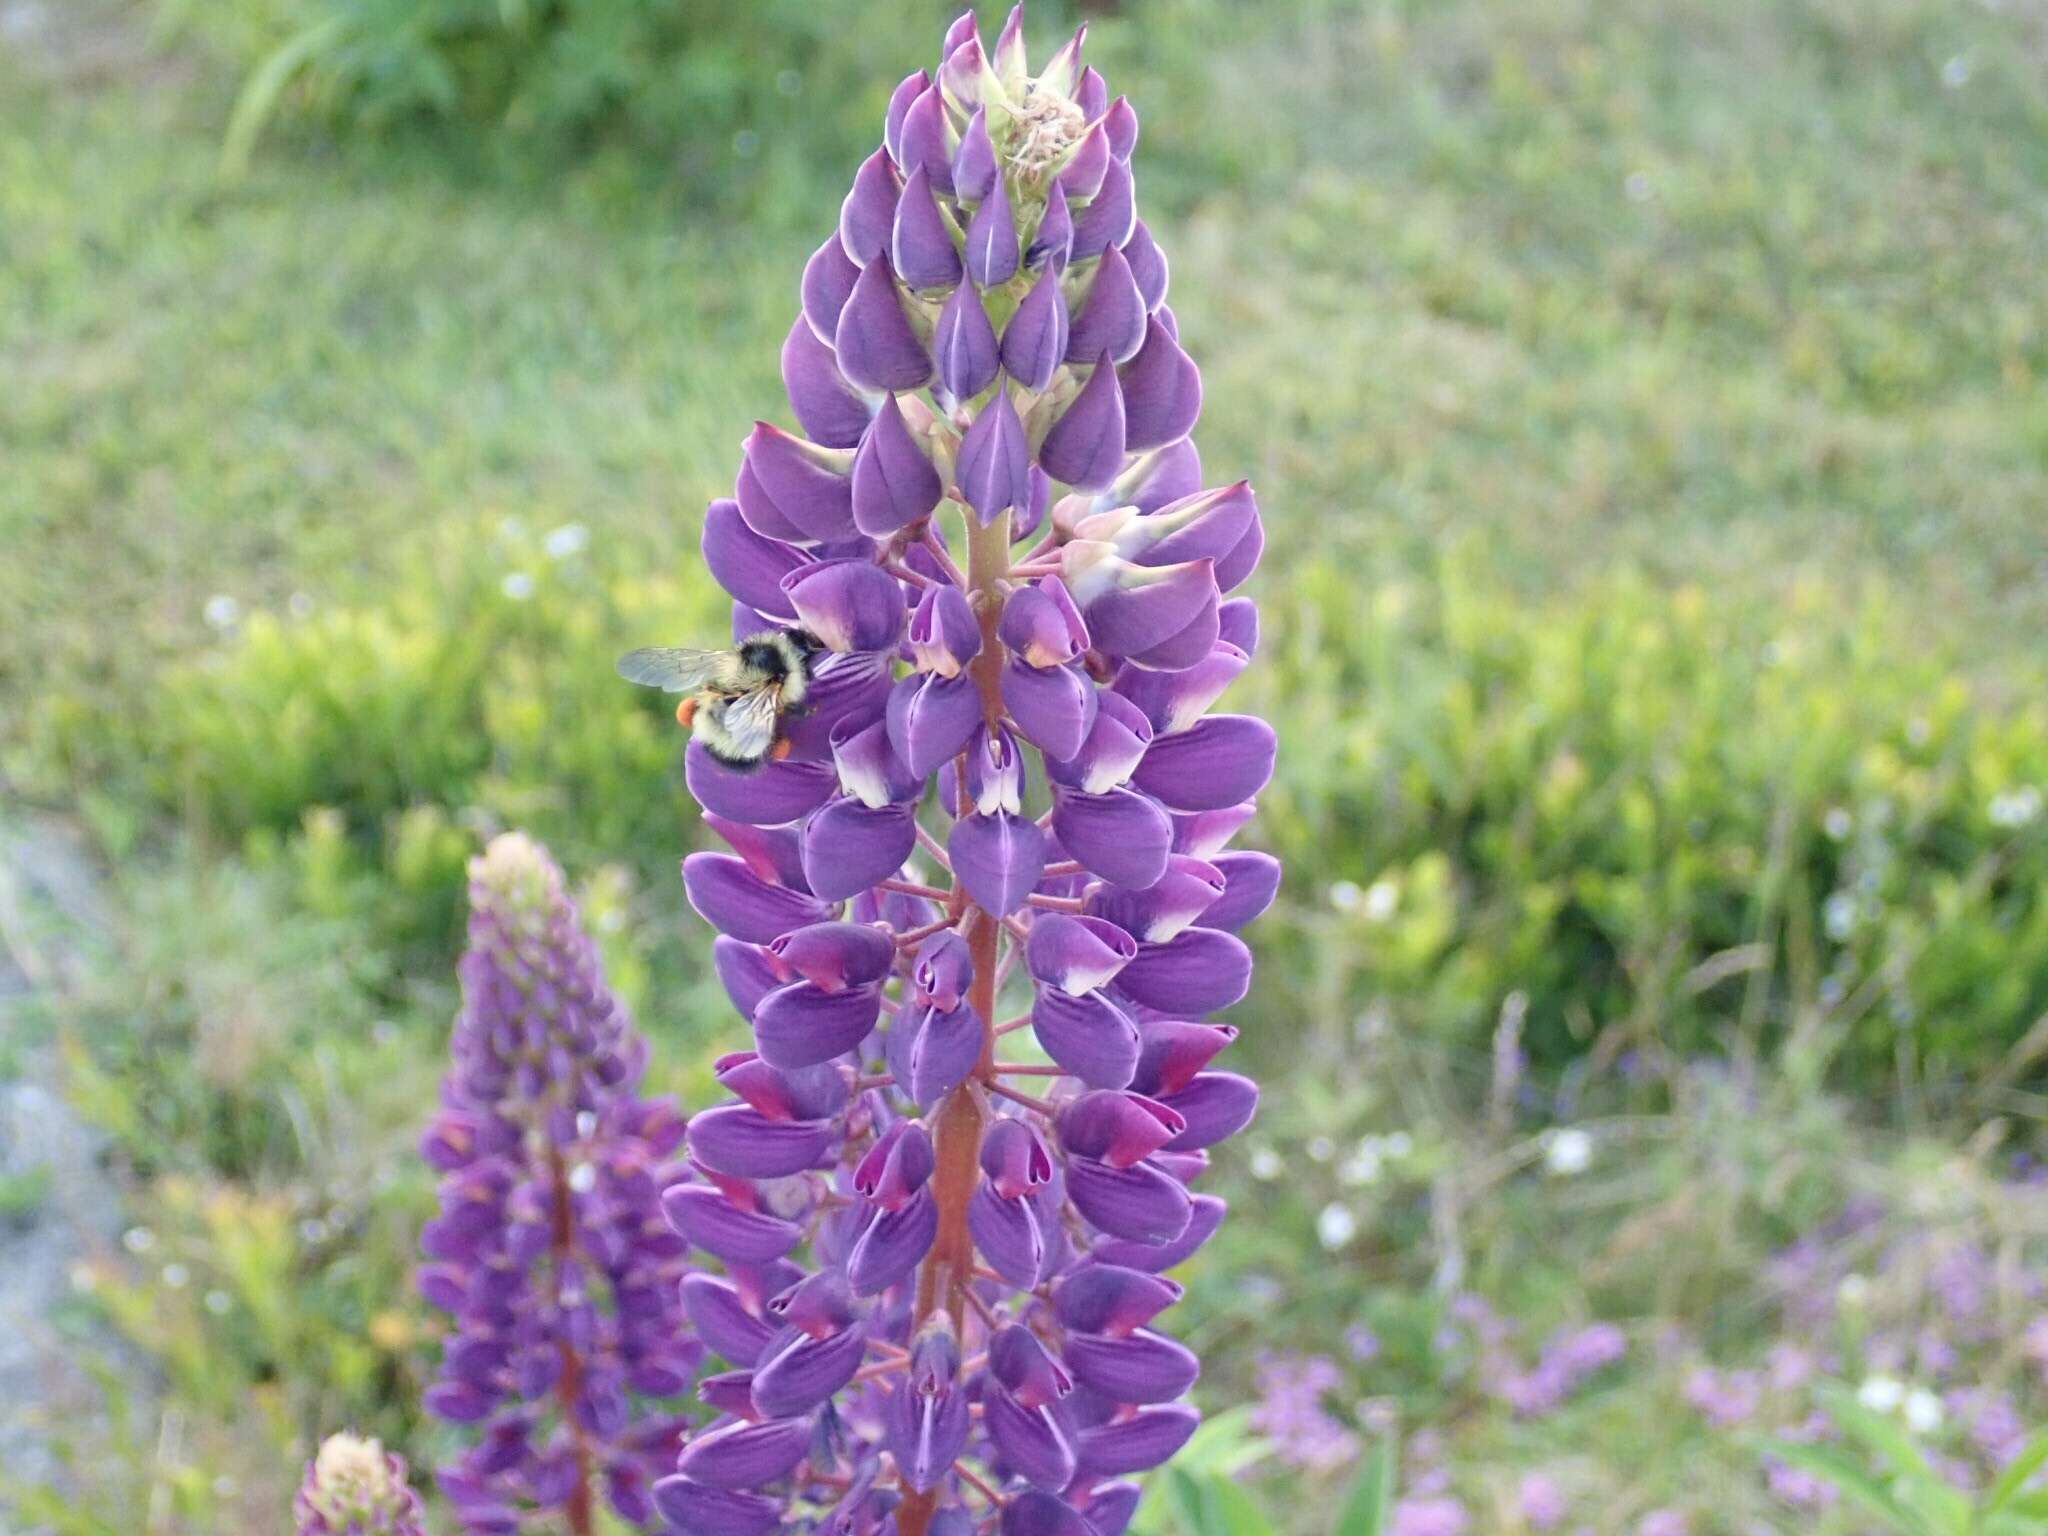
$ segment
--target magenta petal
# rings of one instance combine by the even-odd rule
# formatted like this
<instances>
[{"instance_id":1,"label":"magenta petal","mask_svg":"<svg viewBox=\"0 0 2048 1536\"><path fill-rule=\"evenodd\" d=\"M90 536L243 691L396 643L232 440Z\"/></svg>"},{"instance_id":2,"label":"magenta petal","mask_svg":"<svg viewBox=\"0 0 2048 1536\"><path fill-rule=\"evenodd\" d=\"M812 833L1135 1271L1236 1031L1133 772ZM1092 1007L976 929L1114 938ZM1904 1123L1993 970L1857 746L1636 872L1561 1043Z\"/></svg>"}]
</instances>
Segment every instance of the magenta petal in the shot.
<instances>
[{"instance_id":1,"label":"magenta petal","mask_svg":"<svg viewBox=\"0 0 2048 1536\"><path fill-rule=\"evenodd\" d=\"M959 487L985 527L1007 508L1028 506L1031 494L1029 446L1025 431L1006 384L999 383L995 393L970 425L962 441L957 468Z\"/></svg>"},{"instance_id":2,"label":"magenta petal","mask_svg":"<svg viewBox=\"0 0 2048 1536\"><path fill-rule=\"evenodd\" d=\"M837 921L808 926L781 936L768 945L769 953L792 973L827 991L879 982L891 974L896 950L890 935L871 924Z\"/></svg>"},{"instance_id":3,"label":"magenta petal","mask_svg":"<svg viewBox=\"0 0 2048 1536\"><path fill-rule=\"evenodd\" d=\"M985 1031L979 1014L964 1004L948 1012L929 1010L912 1046L909 1059L911 1074L907 1092L920 1109L928 1109L970 1076L981 1055Z\"/></svg>"},{"instance_id":4,"label":"magenta petal","mask_svg":"<svg viewBox=\"0 0 2048 1536\"><path fill-rule=\"evenodd\" d=\"M933 195L930 174L921 165L910 173L896 210L890 252L895 271L911 289L950 288L961 280L962 267L945 220Z\"/></svg>"},{"instance_id":5,"label":"magenta petal","mask_svg":"<svg viewBox=\"0 0 2048 1536\"><path fill-rule=\"evenodd\" d=\"M767 995L756 1009L754 1021L756 1045L763 1059L784 1070L803 1068L834 1059L856 1048L872 1031L879 1018L881 999L878 987L870 986L827 992L801 980Z\"/></svg>"},{"instance_id":6,"label":"magenta petal","mask_svg":"<svg viewBox=\"0 0 2048 1536\"><path fill-rule=\"evenodd\" d=\"M670 1475L653 1484L653 1501L664 1519L681 1536L766 1536L782 1528L782 1501L748 1492L710 1487L679 1475Z\"/></svg>"},{"instance_id":7,"label":"magenta petal","mask_svg":"<svg viewBox=\"0 0 2048 1536\"><path fill-rule=\"evenodd\" d=\"M806 882L821 899L835 901L847 899L898 873L916 845L915 805L907 802L874 808L852 798L842 798L825 805L805 824L803 853Z\"/></svg>"},{"instance_id":8,"label":"magenta petal","mask_svg":"<svg viewBox=\"0 0 2048 1536\"><path fill-rule=\"evenodd\" d=\"M1125 449L1125 422L1123 402L1116 373L1105 353L1081 390L1047 434L1039 453L1039 462L1050 476L1077 489L1100 489L1111 484L1123 466Z\"/></svg>"},{"instance_id":9,"label":"magenta petal","mask_svg":"<svg viewBox=\"0 0 2048 1536\"><path fill-rule=\"evenodd\" d=\"M771 617L787 620L796 616L779 584L785 575L811 562L812 556L797 545L760 535L747 522L737 502L727 498L712 501L707 510L701 542L702 556L720 586L739 601Z\"/></svg>"},{"instance_id":10,"label":"magenta petal","mask_svg":"<svg viewBox=\"0 0 2048 1536\"><path fill-rule=\"evenodd\" d=\"M1142 1327L1181 1298L1185 1289L1178 1283L1148 1272L1100 1262L1088 1262L1071 1271L1059 1284L1053 1294L1054 1311L1062 1326L1076 1333L1125 1336Z\"/></svg>"},{"instance_id":11,"label":"magenta petal","mask_svg":"<svg viewBox=\"0 0 2048 1536\"><path fill-rule=\"evenodd\" d=\"M1265 912L1276 898L1283 870L1278 860L1263 852L1243 851L1219 854L1213 865L1224 876L1226 887L1223 896L1204 917L1204 926L1229 930L1241 928Z\"/></svg>"},{"instance_id":12,"label":"magenta petal","mask_svg":"<svg viewBox=\"0 0 2048 1536\"><path fill-rule=\"evenodd\" d=\"M1105 1233L1134 1242L1162 1245L1184 1233L1191 1218L1192 1200L1184 1186L1148 1161L1121 1170L1091 1158L1075 1157L1068 1162L1066 1188L1070 1199L1083 1218Z\"/></svg>"},{"instance_id":13,"label":"magenta petal","mask_svg":"<svg viewBox=\"0 0 2048 1536\"><path fill-rule=\"evenodd\" d=\"M984 719L979 690L971 676L964 672L948 678L935 673L909 674L897 680L887 702L887 728L891 746L912 774L921 779L965 749Z\"/></svg>"},{"instance_id":14,"label":"magenta petal","mask_svg":"<svg viewBox=\"0 0 2048 1536\"><path fill-rule=\"evenodd\" d=\"M1091 1252L1101 1262L1158 1273L1176 1268L1194 1254L1219 1228L1227 1209L1226 1203L1216 1196L1198 1195L1194 1197L1188 1226L1176 1237L1163 1243L1152 1243L1115 1238L1098 1241Z\"/></svg>"},{"instance_id":15,"label":"magenta petal","mask_svg":"<svg viewBox=\"0 0 2048 1536\"><path fill-rule=\"evenodd\" d=\"M887 251L892 234L899 195L899 176L885 149L878 149L859 167L852 187L842 205L840 221L840 241L846 254L856 265L866 268Z\"/></svg>"},{"instance_id":16,"label":"magenta petal","mask_svg":"<svg viewBox=\"0 0 2048 1536\"><path fill-rule=\"evenodd\" d=\"M676 1464L678 1473L714 1488L755 1488L790 1473L809 1451L813 1426L798 1418L762 1423L735 1423L694 1436L685 1446Z\"/></svg>"},{"instance_id":17,"label":"magenta petal","mask_svg":"<svg viewBox=\"0 0 2048 1536\"><path fill-rule=\"evenodd\" d=\"M833 773L823 765L790 761L765 763L755 770L735 770L718 763L700 743L692 740L685 752L685 780L690 792L706 810L738 822L764 826L777 825L798 819L830 798L835 786Z\"/></svg>"},{"instance_id":18,"label":"magenta petal","mask_svg":"<svg viewBox=\"0 0 2048 1536\"><path fill-rule=\"evenodd\" d=\"M975 284L986 289L1006 283L1017 272L1020 262L1020 242L1012 208L1006 189L998 182L981 202L969 221L965 239L965 270Z\"/></svg>"},{"instance_id":19,"label":"magenta petal","mask_svg":"<svg viewBox=\"0 0 2048 1536\"><path fill-rule=\"evenodd\" d=\"M1180 1397L1192 1387L1201 1372L1198 1358L1182 1344L1142 1328L1122 1338L1080 1334L1070 1336L1063 1357L1078 1383L1112 1402L1142 1404L1168 1403Z\"/></svg>"},{"instance_id":20,"label":"magenta petal","mask_svg":"<svg viewBox=\"0 0 2048 1536\"><path fill-rule=\"evenodd\" d=\"M1093 1088L1120 1088L1131 1082L1141 1053L1139 1026L1115 1003L1099 992L1074 997L1053 988L1039 989L1032 1007L1032 1030L1041 1047L1054 1062Z\"/></svg>"},{"instance_id":21,"label":"magenta petal","mask_svg":"<svg viewBox=\"0 0 2048 1536\"><path fill-rule=\"evenodd\" d=\"M1169 1100L1189 1084L1216 1055L1236 1039L1238 1031L1232 1026L1167 1019L1147 1019L1140 1025L1141 1055L1132 1086L1142 1092Z\"/></svg>"},{"instance_id":22,"label":"magenta petal","mask_svg":"<svg viewBox=\"0 0 2048 1536\"><path fill-rule=\"evenodd\" d=\"M992 1268L1013 1286L1024 1290L1036 1284L1044 1256L1044 1242L1033 1206L1028 1200L1005 1198L985 1179L971 1197L968 1214L969 1231L976 1249Z\"/></svg>"},{"instance_id":23,"label":"magenta petal","mask_svg":"<svg viewBox=\"0 0 2048 1536\"><path fill-rule=\"evenodd\" d=\"M932 1247L938 1231L939 1219L937 1203L929 1190L922 1190L899 1211L876 1210L848 1252L847 1279L857 1295L875 1295L910 1275Z\"/></svg>"},{"instance_id":24,"label":"magenta petal","mask_svg":"<svg viewBox=\"0 0 2048 1536\"><path fill-rule=\"evenodd\" d=\"M1173 836L1172 824L1163 809L1150 797L1129 788L1117 788L1098 796L1056 787L1052 827L1067 853L1110 884L1141 890L1151 886L1165 874Z\"/></svg>"},{"instance_id":25,"label":"magenta petal","mask_svg":"<svg viewBox=\"0 0 2048 1536\"><path fill-rule=\"evenodd\" d=\"M1164 1102L1181 1116L1184 1128L1170 1141L1167 1149L1174 1152L1196 1151L1221 1142L1245 1128L1255 1115L1259 1097L1257 1085L1241 1075L1223 1072L1202 1072Z\"/></svg>"},{"instance_id":26,"label":"magenta petal","mask_svg":"<svg viewBox=\"0 0 2048 1536\"><path fill-rule=\"evenodd\" d=\"M1135 220L1135 197L1134 182L1127 162L1113 158L1096 195L1075 217L1073 260L1085 260L1113 246L1120 247L1131 234Z\"/></svg>"},{"instance_id":27,"label":"magenta petal","mask_svg":"<svg viewBox=\"0 0 2048 1536\"><path fill-rule=\"evenodd\" d=\"M1149 323L1146 304L1123 254L1113 247L1103 252L1086 298L1071 327L1063 360L1079 363L1092 362L1106 353L1116 364L1132 360L1146 339Z\"/></svg>"},{"instance_id":28,"label":"magenta petal","mask_svg":"<svg viewBox=\"0 0 2048 1536\"><path fill-rule=\"evenodd\" d=\"M809 892L801 866L801 838L796 828L786 825L757 826L732 820L707 810L704 816L705 825L718 834L761 878L793 890Z\"/></svg>"},{"instance_id":29,"label":"magenta petal","mask_svg":"<svg viewBox=\"0 0 2048 1536\"><path fill-rule=\"evenodd\" d=\"M692 907L714 927L733 938L761 945L792 929L833 916L833 904L767 882L749 868L744 860L728 855L704 852L689 855L682 864L686 895Z\"/></svg>"},{"instance_id":30,"label":"magenta petal","mask_svg":"<svg viewBox=\"0 0 2048 1536\"><path fill-rule=\"evenodd\" d=\"M864 267L835 327L834 346L841 373L857 387L874 390L910 391L923 387L932 376L932 362L905 312L887 257L879 255Z\"/></svg>"},{"instance_id":31,"label":"magenta petal","mask_svg":"<svg viewBox=\"0 0 2048 1536\"><path fill-rule=\"evenodd\" d=\"M1001 677L1001 695L1006 710L1024 736L1054 760L1071 758L1084 744L1099 708L1098 692L1085 676L1067 665L1039 669L1014 658L1006 664Z\"/></svg>"},{"instance_id":32,"label":"magenta petal","mask_svg":"<svg viewBox=\"0 0 2048 1536\"><path fill-rule=\"evenodd\" d=\"M886 394L880 409L859 440L851 475L852 519L861 532L880 539L933 512L944 490L935 467L906 425L894 394Z\"/></svg>"},{"instance_id":33,"label":"magenta petal","mask_svg":"<svg viewBox=\"0 0 2048 1536\"><path fill-rule=\"evenodd\" d=\"M765 1213L742 1210L711 1184L687 1183L672 1186L661 1195L662 1212L673 1228L695 1246L731 1263L766 1263L791 1251L803 1239L802 1227Z\"/></svg>"},{"instance_id":34,"label":"magenta petal","mask_svg":"<svg viewBox=\"0 0 2048 1536\"><path fill-rule=\"evenodd\" d=\"M782 587L803 625L831 652L871 652L892 649L900 642L908 618L901 583L870 560L848 559L814 562L790 573Z\"/></svg>"},{"instance_id":35,"label":"magenta petal","mask_svg":"<svg viewBox=\"0 0 2048 1536\"><path fill-rule=\"evenodd\" d=\"M1165 299L1169 285L1169 267L1164 251L1160 248L1143 221L1138 220L1122 249L1148 311L1156 310Z\"/></svg>"},{"instance_id":36,"label":"magenta petal","mask_svg":"<svg viewBox=\"0 0 2048 1536\"><path fill-rule=\"evenodd\" d=\"M769 424L758 422L744 445L745 471L738 484L739 505L750 526L773 539L779 526L794 527L804 539L827 541L851 538L858 532L852 520L850 479L820 462L818 449Z\"/></svg>"},{"instance_id":37,"label":"magenta petal","mask_svg":"<svg viewBox=\"0 0 2048 1536\"><path fill-rule=\"evenodd\" d=\"M1177 811L1219 811L1245 801L1259 792L1271 778L1277 752L1277 739L1270 725L1255 716L1211 715L1184 731L1155 739L1133 776L1133 783Z\"/></svg>"},{"instance_id":38,"label":"magenta petal","mask_svg":"<svg viewBox=\"0 0 2048 1536\"><path fill-rule=\"evenodd\" d=\"M1004 917L1020 909L1042 875L1045 862L1045 836L1032 819L1000 812L994 815L970 815L954 824L947 845L955 876L974 902L995 917Z\"/></svg>"},{"instance_id":39,"label":"magenta petal","mask_svg":"<svg viewBox=\"0 0 2048 1536\"><path fill-rule=\"evenodd\" d=\"M792 326L781 353L781 371L786 392L801 427L810 438L828 447L850 447L858 442L870 416L867 402L840 376L831 347L817 337L806 320L800 317Z\"/></svg>"},{"instance_id":40,"label":"magenta petal","mask_svg":"<svg viewBox=\"0 0 2048 1536\"><path fill-rule=\"evenodd\" d=\"M965 283L956 289L942 309L935 332L934 349L941 386L957 401L969 401L996 380L999 361L999 343L982 302L972 286Z\"/></svg>"},{"instance_id":41,"label":"magenta petal","mask_svg":"<svg viewBox=\"0 0 2048 1536\"><path fill-rule=\"evenodd\" d=\"M1069 318L1058 272L1048 267L1025 296L1002 333L1001 362L1009 375L1032 391L1043 391L1069 352Z\"/></svg>"},{"instance_id":42,"label":"magenta petal","mask_svg":"<svg viewBox=\"0 0 2048 1536\"><path fill-rule=\"evenodd\" d=\"M835 234L817 249L804 268L801 285L801 304L804 318L820 342L829 346L836 332L839 318L859 276L860 267L849 258Z\"/></svg>"},{"instance_id":43,"label":"magenta petal","mask_svg":"<svg viewBox=\"0 0 2048 1536\"><path fill-rule=\"evenodd\" d=\"M1056 1120L1062 1146L1072 1155L1099 1160L1116 1170L1128 1169L1166 1146L1187 1129L1185 1118L1161 1102L1133 1092L1117 1090L1095 1090L1063 1105Z\"/></svg>"},{"instance_id":44,"label":"magenta petal","mask_svg":"<svg viewBox=\"0 0 2048 1536\"><path fill-rule=\"evenodd\" d=\"M1117 989L1139 1005L1173 1015L1198 1016L1235 1004L1248 992L1253 959L1246 945L1234 935L1208 928L1190 927L1167 945L1141 945L1137 957L1117 976Z\"/></svg>"},{"instance_id":45,"label":"magenta petal","mask_svg":"<svg viewBox=\"0 0 2048 1536\"><path fill-rule=\"evenodd\" d=\"M1187 437L1199 417L1203 397L1199 368L1155 316L1147 321L1143 343L1125 366L1121 378L1124 402L1126 450L1140 452Z\"/></svg>"},{"instance_id":46,"label":"magenta petal","mask_svg":"<svg viewBox=\"0 0 2048 1536\"><path fill-rule=\"evenodd\" d=\"M1200 1425L1200 1416L1194 1410L1179 1406L1145 1407L1133 1416L1084 1431L1080 1437L1080 1469L1091 1476L1100 1477L1147 1471L1165 1462L1182 1449Z\"/></svg>"}]
</instances>

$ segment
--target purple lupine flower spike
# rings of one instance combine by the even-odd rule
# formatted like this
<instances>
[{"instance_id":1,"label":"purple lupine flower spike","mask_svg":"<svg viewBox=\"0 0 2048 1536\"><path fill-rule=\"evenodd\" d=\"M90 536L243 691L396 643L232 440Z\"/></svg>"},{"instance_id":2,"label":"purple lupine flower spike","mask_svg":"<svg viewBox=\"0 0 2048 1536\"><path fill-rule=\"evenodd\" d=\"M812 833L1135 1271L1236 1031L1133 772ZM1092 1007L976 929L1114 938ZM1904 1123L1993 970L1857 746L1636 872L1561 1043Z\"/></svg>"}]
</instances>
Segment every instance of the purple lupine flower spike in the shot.
<instances>
[{"instance_id":1,"label":"purple lupine flower spike","mask_svg":"<svg viewBox=\"0 0 2048 1536\"><path fill-rule=\"evenodd\" d=\"M1167 305L1169 261L1135 203L1136 114L1084 60L1084 31L1032 74L1020 7L989 44L970 13L949 28L934 68L903 79L831 231L804 269L782 372L801 435L763 425L749 438L734 497L706 517L705 563L751 627L798 626L819 643L803 715L789 718L787 759L739 772L692 748L685 780L730 851L692 852L682 865L688 904L717 930L713 966L753 1037L716 1067L728 1099L697 1117L662 1208L705 1265L680 1287L691 1325L726 1367L698 1389L718 1417L693 1433L652 1499L683 1536L821 1529L914 1536L1119 1536L1134 1515L1142 1475L1188 1440L1198 1360L1172 1336L1173 1270L1219 1229L1224 1202L1196 1191L1212 1149L1252 1118L1257 1086L1226 1066L1238 1030L1209 1016L1247 994L1252 959L1238 933L1276 898L1278 864L1232 844L1273 770L1277 742L1261 720L1213 712L1257 650L1256 609L1231 593L1255 571L1264 539L1250 486L1206 487L1193 441L1202 381Z\"/></svg>"},{"instance_id":2,"label":"purple lupine flower spike","mask_svg":"<svg viewBox=\"0 0 2048 1536\"><path fill-rule=\"evenodd\" d=\"M497 837L470 866L470 947L461 964L465 1008L457 1019L442 1112L423 1137L422 1152L442 1172L441 1215L424 1228L421 1291L455 1320L427 1407L446 1420L474 1427L476 1443L436 1478L469 1531L514 1532L527 1511L557 1510L573 1532L591 1531L599 1497L627 1524L646 1529L655 1516L650 1487L672 1459L684 1424L662 1404L686 1391L702 1357L677 1288L686 1271L687 1242L663 1220L662 1195L686 1129L672 1105L637 1092L647 1047L605 985L595 946L583 931L559 870L537 844L517 832ZM789 1084L764 1117L765 1146L714 1123L701 1133L716 1162L785 1165L809 1148L827 1103L810 1084ZM334 1530L416 1531L416 1526L341 1526Z\"/></svg>"},{"instance_id":3,"label":"purple lupine flower spike","mask_svg":"<svg viewBox=\"0 0 2048 1536\"><path fill-rule=\"evenodd\" d=\"M425 1536L421 1500L408 1484L404 1459L385 1451L378 1441L340 1432L325 1439L307 1469L293 1506L296 1536Z\"/></svg>"}]
</instances>

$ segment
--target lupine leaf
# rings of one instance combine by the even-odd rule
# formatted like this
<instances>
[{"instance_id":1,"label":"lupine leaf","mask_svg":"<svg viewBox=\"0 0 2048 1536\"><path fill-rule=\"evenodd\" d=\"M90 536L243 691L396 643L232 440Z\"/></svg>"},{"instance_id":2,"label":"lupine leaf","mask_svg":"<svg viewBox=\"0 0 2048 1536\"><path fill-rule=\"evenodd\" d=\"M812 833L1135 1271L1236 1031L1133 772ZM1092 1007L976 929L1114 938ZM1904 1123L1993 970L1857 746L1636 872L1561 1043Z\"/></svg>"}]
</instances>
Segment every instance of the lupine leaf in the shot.
<instances>
[{"instance_id":1,"label":"lupine leaf","mask_svg":"<svg viewBox=\"0 0 2048 1536\"><path fill-rule=\"evenodd\" d=\"M1390 1434L1378 1441L1369 1453L1347 1497L1334 1536L1384 1536L1388 1526L1396 1485L1396 1439Z\"/></svg>"},{"instance_id":2,"label":"lupine leaf","mask_svg":"<svg viewBox=\"0 0 2048 1536\"><path fill-rule=\"evenodd\" d=\"M1987 1517L1998 1513L2019 1500L2023 1488L2031 1476L2048 1462L2048 1430L2043 1430L2032 1437L2002 1472L1984 1496L1983 1513Z\"/></svg>"},{"instance_id":3,"label":"lupine leaf","mask_svg":"<svg viewBox=\"0 0 2048 1536\"><path fill-rule=\"evenodd\" d=\"M1918 1512L1900 1503L1892 1493L1842 1452L1821 1446L1784 1441L1768 1441L1765 1448L1779 1460L1819 1476L1908 1536L1935 1536Z\"/></svg>"}]
</instances>

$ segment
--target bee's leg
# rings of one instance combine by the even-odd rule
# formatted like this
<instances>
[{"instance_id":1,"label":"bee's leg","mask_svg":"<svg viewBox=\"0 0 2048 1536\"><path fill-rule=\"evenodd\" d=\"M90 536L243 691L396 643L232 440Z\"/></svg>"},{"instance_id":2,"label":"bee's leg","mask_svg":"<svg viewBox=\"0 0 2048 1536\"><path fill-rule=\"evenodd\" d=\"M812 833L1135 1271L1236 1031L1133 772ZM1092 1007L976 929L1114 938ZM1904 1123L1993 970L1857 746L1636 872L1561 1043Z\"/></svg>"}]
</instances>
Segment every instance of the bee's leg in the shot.
<instances>
[{"instance_id":1,"label":"bee's leg","mask_svg":"<svg viewBox=\"0 0 2048 1536\"><path fill-rule=\"evenodd\" d=\"M771 748L768 754L769 760L779 762L786 760L793 751L793 741L786 737L777 740Z\"/></svg>"},{"instance_id":2,"label":"bee's leg","mask_svg":"<svg viewBox=\"0 0 2048 1536\"><path fill-rule=\"evenodd\" d=\"M677 706L676 717L678 724L685 729L691 729L700 702L694 694L684 698Z\"/></svg>"}]
</instances>

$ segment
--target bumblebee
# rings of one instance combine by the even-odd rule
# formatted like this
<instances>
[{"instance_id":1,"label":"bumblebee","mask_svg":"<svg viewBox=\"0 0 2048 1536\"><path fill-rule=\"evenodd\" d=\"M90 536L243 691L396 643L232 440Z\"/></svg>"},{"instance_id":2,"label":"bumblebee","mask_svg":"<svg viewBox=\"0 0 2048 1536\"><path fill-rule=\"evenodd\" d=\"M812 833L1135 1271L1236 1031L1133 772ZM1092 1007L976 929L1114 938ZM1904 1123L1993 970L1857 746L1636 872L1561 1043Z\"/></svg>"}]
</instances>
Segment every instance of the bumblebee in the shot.
<instances>
[{"instance_id":1,"label":"bumblebee","mask_svg":"<svg viewBox=\"0 0 2048 1536\"><path fill-rule=\"evenodd\" d=\"M823 646L808 630L770 629L747 637L727 651L651 646L622 655L616 669L627 681L687 695L676 708L677 721L721 764L743 772L786 757L792 745L782 731L783 719L804 714L811 681L811 659Z\"/></svg>"}]
</instances>

